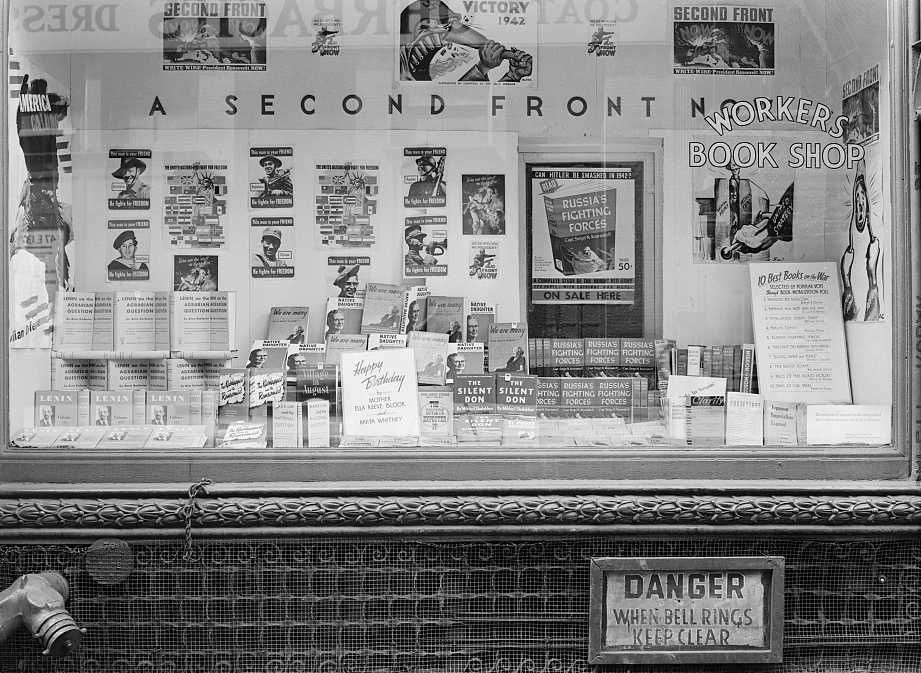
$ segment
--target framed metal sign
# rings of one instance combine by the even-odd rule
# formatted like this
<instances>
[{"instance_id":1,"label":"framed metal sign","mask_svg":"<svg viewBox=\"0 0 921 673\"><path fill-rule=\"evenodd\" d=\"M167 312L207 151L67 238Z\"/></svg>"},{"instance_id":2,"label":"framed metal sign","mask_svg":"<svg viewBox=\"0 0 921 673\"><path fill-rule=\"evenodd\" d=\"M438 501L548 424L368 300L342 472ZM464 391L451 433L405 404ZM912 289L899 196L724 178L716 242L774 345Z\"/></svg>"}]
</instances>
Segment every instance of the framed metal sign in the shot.
<instances>
[{"instance_id":1,"label":"framed metal sign","mask_svg":"<svg viewBox=\"0 0 921 673\"><path fill-rule=\"evenodd\" d=\"M670 557L666 558L600 558L591 560L589 664L719 663L776 663L782 661L784 559L779 557L725 557L687 558Z\"/></svg>"}]
</instances>

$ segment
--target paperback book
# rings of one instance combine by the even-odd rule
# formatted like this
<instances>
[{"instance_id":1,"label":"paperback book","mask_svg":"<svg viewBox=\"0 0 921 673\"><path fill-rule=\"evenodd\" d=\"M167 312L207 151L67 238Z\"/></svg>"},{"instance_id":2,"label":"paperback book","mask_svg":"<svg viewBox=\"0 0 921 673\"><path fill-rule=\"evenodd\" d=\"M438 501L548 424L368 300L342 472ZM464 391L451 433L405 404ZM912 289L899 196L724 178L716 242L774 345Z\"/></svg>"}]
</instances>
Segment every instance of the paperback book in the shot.
<instances>
[{"instance_id":1,"label":"paperback book","mask_svg":"<svg viewBox=\"0 0 921 673\"><path fill-rule=\"evenodd\" d=\"M464 334L462 326L464 319L464 297L437 295L429 295L427 303L427 311L426 328L427 332L447 335L448 342L453 343L463 341Z\"/></svg>"},{"instance_id":2,"label":"paperback book","mask_svg":"<svg viewBox=\"0 0 921 673\"><path fill-rule=\"evenodd\" d=\"M270 312L266 338L272 340L282 340L294 344L304 344L307 338L309 321L309 308L305 306L272 306Z\"/></svg>"},{"instance_id":3,"label":"paperback book","mask_svg":"<svg viewBox=\"0 0 921 673\"><path fill-rule=\"evenodd\" d=\"M529 372L527 359L528 347L527 331L524 325L517 323L496 323L491 326L488 337L488 347L490 366L491 371L498 373L514 373L525 374Z\"/></svg>"},{"instance_id":4,"label":"paperback book","mask_svg":"<svg viewBox=\"0 0 921 673\"><path fill-rule=\"evenodd\" d=\"M356 297L330 297L327 301L326 318L324 330L324 340L331 335L356 335L361 333L364 300Z\"/></svg>"},{"instance_id":5,"label":"paperback book","mask_svg":"<svg viewBox=\"0 0 921 673\"><path fill-rule=\"evenodd\" d=\"M408 345L414 356L415 366L418 383L432 385L445 385L446 362L448 343L448 334L411 331L408 337Z\"/></svg>"},{"instance_id":6,"label":"paperback book","mask_svg":"<svg viewBox=\"0 0 921 673\"><path fill-rule=\"evenodd\" d=\"M405 295L407 290L406 286L378 283L367 283L360 332L364 334L379 333L399 333L401 325Z\"/></svg>"}]
</instances>

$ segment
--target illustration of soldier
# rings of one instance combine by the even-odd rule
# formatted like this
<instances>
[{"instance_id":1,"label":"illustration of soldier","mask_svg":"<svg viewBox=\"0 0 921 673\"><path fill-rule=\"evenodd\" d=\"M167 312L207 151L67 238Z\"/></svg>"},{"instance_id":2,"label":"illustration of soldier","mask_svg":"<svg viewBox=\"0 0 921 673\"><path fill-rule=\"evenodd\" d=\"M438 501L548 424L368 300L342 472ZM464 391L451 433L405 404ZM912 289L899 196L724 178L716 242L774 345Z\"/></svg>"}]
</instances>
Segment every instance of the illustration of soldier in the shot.
<instances>
[{"instance_id":1,"label":"illustration of soldier","mask_svg":"<svg viewBox=\"0 0 921 673\"><path fill-rule=\"evenodd\" d=\"M400 14L400 81L450 81L452 71L463 67L475 58L477 62L455 79L464 82L490 82L490 72L507 62L507 70L496 81L515 83L529 78L532 73L532 55L513 47L507 47L489 38L465 22L461 14L453 11L445 2L438 0L416 0L405 7Z\"/></svg>"}]
</instances>

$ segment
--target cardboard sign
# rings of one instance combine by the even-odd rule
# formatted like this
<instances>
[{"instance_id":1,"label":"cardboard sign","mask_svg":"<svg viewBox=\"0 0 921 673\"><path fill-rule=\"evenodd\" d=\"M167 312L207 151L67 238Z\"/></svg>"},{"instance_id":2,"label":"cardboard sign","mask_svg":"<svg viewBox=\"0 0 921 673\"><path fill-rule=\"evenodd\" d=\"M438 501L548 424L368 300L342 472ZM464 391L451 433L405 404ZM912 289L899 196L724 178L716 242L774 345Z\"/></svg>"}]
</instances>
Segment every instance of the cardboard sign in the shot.
<instances>
[{"instance_id":1,"label":"cardboard sign","mask_svg":"<svg viewBox=\"0 0 921 673\"><path fill-rule=\"evenodd\" d=\"M783 595L784 559L776 557L720 558L607 558L591 560L589 664L716 663L773 663L782 661Z\"/></svg>"}]
</instances>

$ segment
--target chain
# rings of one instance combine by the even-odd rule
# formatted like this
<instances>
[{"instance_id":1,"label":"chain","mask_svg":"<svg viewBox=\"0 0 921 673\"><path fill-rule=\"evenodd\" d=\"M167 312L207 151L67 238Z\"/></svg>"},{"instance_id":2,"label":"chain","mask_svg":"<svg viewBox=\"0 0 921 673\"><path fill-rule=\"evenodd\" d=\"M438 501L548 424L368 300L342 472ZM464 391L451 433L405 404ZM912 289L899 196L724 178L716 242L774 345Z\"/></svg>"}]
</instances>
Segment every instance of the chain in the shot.
<instances>
[{"instance_id":1,"label":"chain","mask_svg":"<svg viewBox=\"0 0 921 673\"><path fill-rule=\"evenodd\" d=\"M197 482L191 485L188 490L188 499L184 507L185 523L185 549L183 559L188 562L192 557L193 553L192 538L192 528L194 515L197 509L196 498L207 493L206 487L214 483L211 479L204 477Z\"/></svg>"}]
</instances>

